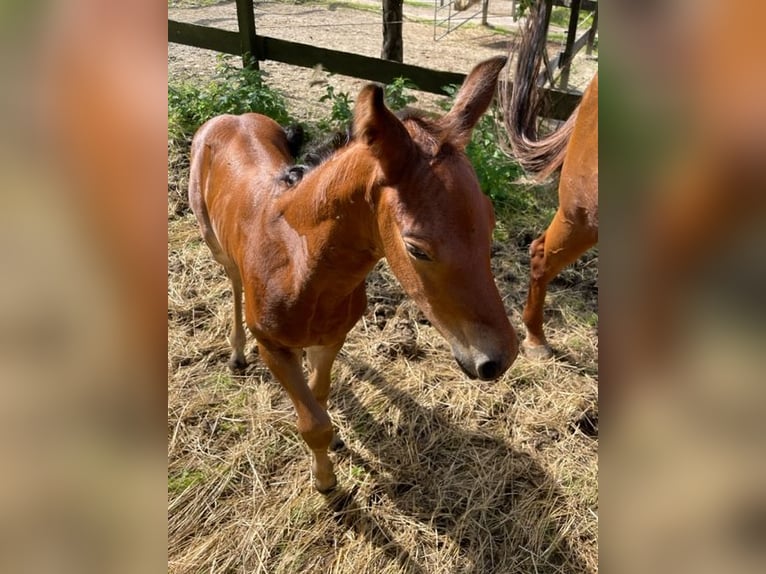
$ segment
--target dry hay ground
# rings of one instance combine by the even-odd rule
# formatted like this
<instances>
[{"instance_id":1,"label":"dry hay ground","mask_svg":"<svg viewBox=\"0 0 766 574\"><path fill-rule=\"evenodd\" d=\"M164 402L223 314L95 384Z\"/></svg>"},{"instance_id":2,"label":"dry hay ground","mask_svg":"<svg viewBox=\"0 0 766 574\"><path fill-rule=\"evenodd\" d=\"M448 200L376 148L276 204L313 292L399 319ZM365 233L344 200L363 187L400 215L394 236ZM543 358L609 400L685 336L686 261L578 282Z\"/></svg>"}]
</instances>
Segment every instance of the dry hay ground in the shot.
<instances>
[{"instance_id":1,"label":"dry hay ground","mask_svg":"<svg viewBox=\"0 0 766 574\"><path fill-rule=\"evenodd\" d=\"M241 376L230 375L225 364L229 351L226 339L231 319L231 294L228 282L199 236L194 220L177 195L184 187L187 175L184 161L175 161L169 169L169 225L168 572L355 573L576 573L597 571L597 256L592 252L554 281L548 299L545 324L558 356L554 362L534 364L521 357L502 379L492 384L467 380L453 361L447 345L405 296L383 262L368 280L369 308L350 336L335 365L330 414L348 448L333 455L340 489L326 497L311 487L310 454L296 430L293 407L283 391L251 351L249 369ZM495 275L511 320L521 334L520 314L527 284L529 242L544 226L551 210L525 229L503 219L493 253ZM528 190L542 195L544 204L553 205L554 191Z\"/></svg>"}]
</instances>

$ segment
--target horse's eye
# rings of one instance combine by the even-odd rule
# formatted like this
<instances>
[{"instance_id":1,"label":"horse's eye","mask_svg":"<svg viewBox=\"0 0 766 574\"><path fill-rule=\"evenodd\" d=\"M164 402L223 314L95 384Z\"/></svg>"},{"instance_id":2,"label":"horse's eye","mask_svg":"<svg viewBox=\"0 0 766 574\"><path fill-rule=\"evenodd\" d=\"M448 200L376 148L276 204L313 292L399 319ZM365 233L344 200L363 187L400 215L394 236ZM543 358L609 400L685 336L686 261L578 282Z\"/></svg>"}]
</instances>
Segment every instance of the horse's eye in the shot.
<instances>
[{"instance_id":1,"label":"horse's eye","mask_svg":"<svg viewBox=\"0 0 766 574\"><path fill-rule=\"evenodd\" d=\"M410 243L405 243L408 253L412 256L417 259L426 261L430 261L431 259L428 254L427 254L422 250L416 246Z\"/></svg>"}]
</instances>

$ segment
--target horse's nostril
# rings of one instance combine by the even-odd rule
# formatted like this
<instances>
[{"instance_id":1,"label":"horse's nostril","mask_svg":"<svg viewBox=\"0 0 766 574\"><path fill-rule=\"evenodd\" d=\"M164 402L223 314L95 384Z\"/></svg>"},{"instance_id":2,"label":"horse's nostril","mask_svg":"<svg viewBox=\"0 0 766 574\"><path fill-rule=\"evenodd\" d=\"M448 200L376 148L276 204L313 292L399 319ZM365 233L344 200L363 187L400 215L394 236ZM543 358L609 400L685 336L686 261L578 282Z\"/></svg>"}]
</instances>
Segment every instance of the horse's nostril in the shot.
<instances>
[{"instance_id":1,"label":"horse's nostril","mask_svg":"<svg viewBox=\"0 0 766 574\"><path fill-rule=\"evenodd\" d=\"M484 380L495 379L500 375L502 371L501 367L499 363L494 361L487 361L482 363L477 366L477 370L479 377Z\"/></svg>"}]
</instances>

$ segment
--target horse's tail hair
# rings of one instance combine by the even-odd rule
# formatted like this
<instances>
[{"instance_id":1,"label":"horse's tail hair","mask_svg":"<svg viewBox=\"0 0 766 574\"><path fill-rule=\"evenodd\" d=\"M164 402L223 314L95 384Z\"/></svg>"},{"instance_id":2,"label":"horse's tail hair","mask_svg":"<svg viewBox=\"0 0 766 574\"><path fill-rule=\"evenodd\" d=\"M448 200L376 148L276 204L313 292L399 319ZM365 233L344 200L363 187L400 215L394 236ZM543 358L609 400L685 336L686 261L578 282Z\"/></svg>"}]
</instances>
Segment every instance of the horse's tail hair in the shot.
<instances>
[{"instance_id":1,"label":"horse's tail hair","mask_svg":"<svg viewBox=\"0 0 766 574\"><path fill-rule=\"evenodd\" d=\"M563 164L567 146L571 137L578 110L574 111L564 124L547 136L540 138L538 133L537 122L542 110L543 103L538 86L540 70L547 39L547 13L546 0L537 0L530 8L526 23L522 31L522 36L516 55L516 63L512 89L500 89L500 96L506 130L509 137L512 152L514 157L528 174L538 181L544 180ZM517 47L511 45L511 57Z\"/></svg>"}]
</instances>

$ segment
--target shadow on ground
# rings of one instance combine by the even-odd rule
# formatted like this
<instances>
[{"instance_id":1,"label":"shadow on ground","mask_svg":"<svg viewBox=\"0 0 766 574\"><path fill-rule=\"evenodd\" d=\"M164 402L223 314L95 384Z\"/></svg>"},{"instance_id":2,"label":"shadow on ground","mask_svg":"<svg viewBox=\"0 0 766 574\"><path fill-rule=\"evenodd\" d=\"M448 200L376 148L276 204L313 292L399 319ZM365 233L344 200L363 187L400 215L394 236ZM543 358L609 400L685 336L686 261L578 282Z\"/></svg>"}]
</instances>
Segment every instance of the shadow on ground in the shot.
<instances>
[{"instance_id":1,"label":"shadow on ground","mask_svg":"<svg viewBox=\"0 0 766 574\"><path fill-rule=\"evenodd\" d=\"M360 489L340 490L328 497L328 504L341 525L366 538L406 572L417 574L428 571L396 539L389 526L376 516L375 506L389 499L405 517L420 523L423 529L451 539L460 549L460 554L470 569L461 571L480 573L565 572L574 574L591 572L566 540L560 519L563 495L551 477L528 454L514 450L505 442L480 432L470 432L457 426L439 409L424 407L406 393L387 383L385 376L367 363L345 359L355 374L375 386L401 413L397 424L383 417L378 421L363 405L348 385L338 385L333 400L334 410L347 420L351 429L363 429L363 436L353 430L354 439L370 445L378 457L374 462L348 447L337 456L365 470L376 483L369 494L362 495ZM397 443L397 436L414 446L407 461L401 460L403 452Z\"/></svg>"}]
</instances>

